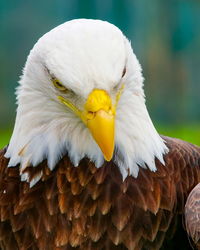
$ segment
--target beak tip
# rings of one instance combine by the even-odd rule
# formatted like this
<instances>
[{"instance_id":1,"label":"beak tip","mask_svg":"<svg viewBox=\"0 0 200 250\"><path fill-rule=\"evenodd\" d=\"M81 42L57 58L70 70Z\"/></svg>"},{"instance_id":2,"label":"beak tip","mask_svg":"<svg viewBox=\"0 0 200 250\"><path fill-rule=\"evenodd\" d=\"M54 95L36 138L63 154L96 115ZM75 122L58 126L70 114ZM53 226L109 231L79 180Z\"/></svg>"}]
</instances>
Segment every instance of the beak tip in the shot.
<instances>
[{"instance_id":1,"label":"beak tip","mask_svg":"<svg viewBox=\"0 0 200 250\"><path fill-rule=\"evenodd\" d=\"M110 162L112 160L113 156L113 154L109 155L104 155L104 159L108 162Z\"/></svg>"},{"instance_id":2,"label":"beak tip","mask_svg":"<svg viewBox=\"0 0 200 250\"><path fill-rule=\"evenodd\" d=\"M110 159L106 159L105 157L105 161L107 162L110 162L112 160Z\"/></svg>"},{"instance_id":3,"label":"beak tip","mask_svg":"<svg viewBox=\"0 0 200 250\"><path fill-rule=\"evenodd\" d=\"M105 160L106 162L110 162L112 158L110 160L106 159Z\"/></svg>"}]
</instances>

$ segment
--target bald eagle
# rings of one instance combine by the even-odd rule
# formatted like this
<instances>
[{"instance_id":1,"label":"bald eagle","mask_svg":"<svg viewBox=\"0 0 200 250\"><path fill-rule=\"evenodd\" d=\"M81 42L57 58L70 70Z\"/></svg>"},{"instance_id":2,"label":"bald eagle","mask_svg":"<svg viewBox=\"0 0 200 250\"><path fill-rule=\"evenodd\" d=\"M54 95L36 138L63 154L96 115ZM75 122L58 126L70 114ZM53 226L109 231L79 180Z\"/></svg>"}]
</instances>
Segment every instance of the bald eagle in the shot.
<instances>
[{"instance_id":1,"label":"bald eagle","mask_svg":"<svg viewBox=\"0 0 200 250\"><path fill-rule=\"evenodd\" d=\"M146 108L143 87L143 78L140 65L127 39L118 28L108 22L97 20L78 19L67 22L55 28L41 37L29 54L16 94L18 106L15 126L9 145L0 152L0 249L12 250L19 249L61 250L76 249L86 250L115 249L170 249L172 243L172 249L185 249L173 247L181 242L169 241L176 233L179 217L183 213L187 196L191 190L200 180L200 148L187 142L159 135L153 125Z\"/></svg>"}]
</instances>

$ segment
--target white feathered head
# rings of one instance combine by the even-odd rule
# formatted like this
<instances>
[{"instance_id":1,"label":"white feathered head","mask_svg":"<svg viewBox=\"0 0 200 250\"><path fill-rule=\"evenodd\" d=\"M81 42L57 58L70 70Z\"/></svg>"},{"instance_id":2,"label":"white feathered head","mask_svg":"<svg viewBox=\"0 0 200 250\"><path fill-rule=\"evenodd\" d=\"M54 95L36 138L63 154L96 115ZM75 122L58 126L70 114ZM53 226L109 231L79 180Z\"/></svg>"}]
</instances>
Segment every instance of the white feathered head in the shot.
<instances>
[{"instance_id":1,"label":"white feathered head","mask_svg":"<svg viewBox=\"0 0 200 250\"><path fill-rule=\"evenodd\" d=\"M105 160L112 160L118 165L124 179L129 174L137 178L139 167L149 167L152 171L156 171L155 156L163 163L163 155L167 150L165 145L153 126L146 109L143 88L143 78L141 72L141 68L128 40L117 27L107 22L96 20L77 19L62 24L44 35L35 45L28 57L17 91L18 106L15 127L6 155L10 159L9 166L20 164L21 174L28 165L36 166L41 162L46 159L51 170L55 167L58 161L67 153L74 165L78 166L80 160L86 157L95 163L96 167L100 167Z\"/></svg>"}]
</instances>

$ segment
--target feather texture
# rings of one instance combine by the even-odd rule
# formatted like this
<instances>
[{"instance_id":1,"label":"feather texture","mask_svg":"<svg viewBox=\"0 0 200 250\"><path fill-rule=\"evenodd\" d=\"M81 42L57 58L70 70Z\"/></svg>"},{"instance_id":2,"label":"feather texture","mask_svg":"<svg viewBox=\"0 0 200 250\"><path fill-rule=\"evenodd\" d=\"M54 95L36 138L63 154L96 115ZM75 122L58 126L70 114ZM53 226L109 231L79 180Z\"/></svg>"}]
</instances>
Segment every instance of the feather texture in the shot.
<instances>
[{"instance_id":1,"label":"feather texture","mask_svg":"<svg viewBox=\"0 0 200 250\"><path fill-rule=\"evenodd\" d=\"M198 247L199 250L200 248L200 184L198 184L191 192L188 197L185 207L185 217L186 229L188 233L191 237L194 242Z\"/></svg>"},{"instance_id":2,"label":"feather texture","mask_svg":"<svg viewBox=\"0 0 200 250\"><path fill-rule=\"evenodd\" d=\"M21 181L19 167L8 168L8 160L4 156L6 149L2 150L0 154L0 244L1 249L9 250L18 249L22 250L29 249L52 250L79 249L83 250L118 249L127 249L131 250L138 249L160 249L165 238L171 236L175 231L175 217L184 211L184 205L188 194L195 185L200 182L200 149L192 144L176 139L163 137L169 149L169 153L165 155L165 166L156 160L157 171L153 172L148 169L140 168L139 174L137 178L130 176L123 181L118 167L112 162L104 164L101 168L96 168L88 159L83 159L78 167L74 167L66 156L60 161L52 172L48 170L47 163L43 162L36 167L30 167L25 170L32 177L42 170L43 174L42 179L34 186L30 188L28 183Z\"/></svg>"}]
</instances>

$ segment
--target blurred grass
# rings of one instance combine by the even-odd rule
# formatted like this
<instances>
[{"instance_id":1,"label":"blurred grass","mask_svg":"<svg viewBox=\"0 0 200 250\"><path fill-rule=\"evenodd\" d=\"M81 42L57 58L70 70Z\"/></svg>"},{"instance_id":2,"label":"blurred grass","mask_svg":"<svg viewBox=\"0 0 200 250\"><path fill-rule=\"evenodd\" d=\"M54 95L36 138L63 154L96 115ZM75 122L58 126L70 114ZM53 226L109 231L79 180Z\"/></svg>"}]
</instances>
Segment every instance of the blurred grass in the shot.
<instances>
[{"instance_id":1,"label":"blurred grass","mask_svg":"<svg viewBox=\"0 0 200 250\"><path fill-rule=\"evenodd\" d=\"M167 126L159 125L155 126L157 130L160 134L164 135L181 139L189 142L200 146L200 124L188 124L190 125L185 125Z\"/></svg>"},{"instance_id":2,"label":"blurred grass","mask_svg":"<svg viewBox=\"0 0 200 250\"><path fill-rule=\"evenodd\" d=\"M7 145L10 139L10 137L12 133L12 129L0 129L0 149Z\"/></svg>"},{"instance_id":3,"label":"blurred grass","mask_svg":"<svg viewBox=\"0 0 200 250\"><path fill-rule=\"evenodd\" d=\"M168 136L173 137L179 138L192 143L200 146L200 124L187 125L167 126L162 125L158 124L160 125L155 125L155 126L157 130L160 134ZM2 148L6 145L8 144L12 131L13 130L10 129L6 130L0 130L0 148Z\"/></svg>"}]
</instances>

